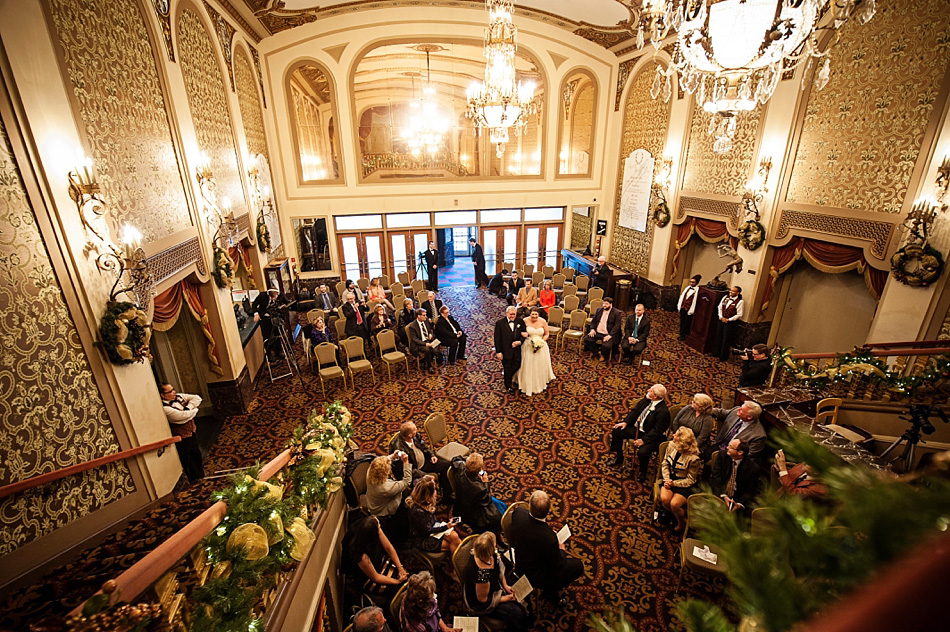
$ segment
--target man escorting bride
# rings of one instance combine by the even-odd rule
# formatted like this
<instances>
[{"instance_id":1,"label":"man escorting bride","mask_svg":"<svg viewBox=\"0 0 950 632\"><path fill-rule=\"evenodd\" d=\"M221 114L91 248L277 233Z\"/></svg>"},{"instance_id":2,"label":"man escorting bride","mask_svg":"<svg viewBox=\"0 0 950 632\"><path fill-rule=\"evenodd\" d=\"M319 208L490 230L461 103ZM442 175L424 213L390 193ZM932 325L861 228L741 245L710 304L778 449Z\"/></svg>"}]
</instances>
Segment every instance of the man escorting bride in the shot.
<instances>
[{"instance_id":1,"label":"man escorting bride","mask_svg":"<svg viewBox=\"0 0 950 632\"><path fill-rule=\"evenodd\" d=\"M524 320L525 328L521 335L524 339L521 351L521 367L516 377L520 390L528 396L544 391L550 381L556 379L552 369L550 352L547 342L549 335L548 323L539 316L539 309L531 306L528 318Z\"/></svg>"}]
</instances>

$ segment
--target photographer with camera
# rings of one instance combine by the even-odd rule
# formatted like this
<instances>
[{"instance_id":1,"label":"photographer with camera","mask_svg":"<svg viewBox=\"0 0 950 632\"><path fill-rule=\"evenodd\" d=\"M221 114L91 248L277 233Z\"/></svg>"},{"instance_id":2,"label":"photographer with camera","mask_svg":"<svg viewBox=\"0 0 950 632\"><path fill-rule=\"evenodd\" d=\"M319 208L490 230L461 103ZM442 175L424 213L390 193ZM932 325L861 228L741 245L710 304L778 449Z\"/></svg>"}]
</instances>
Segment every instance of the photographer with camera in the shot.
<instances>
[{"instance_id":1,"label":"photographer with camera","mask_svg":"<svg viewBox=\"0 0 950 632\"><path fill-rule=\"evenodd\" d=\"M749 349L732 349L732 353L743 361L739 381L739 387L749 387L765 385L771 373L772 363L768 353L768 347L764 344L758 344Z\"/></svg>"},{"instance_id":2,"label":"photographer with camera","mask_svg":"<svg viewBox=\"0 0 950 632\"><path fill-rule=\"evenodd\" d=\"M276 286L272 286L264 293L258 295L252 306L255 322L261 322L261 331L264 342L265 350L272 361L280 345L277 333L281 320L286 314L287 301L280 294L279 290Z\"/></svg>"}]
</instances>

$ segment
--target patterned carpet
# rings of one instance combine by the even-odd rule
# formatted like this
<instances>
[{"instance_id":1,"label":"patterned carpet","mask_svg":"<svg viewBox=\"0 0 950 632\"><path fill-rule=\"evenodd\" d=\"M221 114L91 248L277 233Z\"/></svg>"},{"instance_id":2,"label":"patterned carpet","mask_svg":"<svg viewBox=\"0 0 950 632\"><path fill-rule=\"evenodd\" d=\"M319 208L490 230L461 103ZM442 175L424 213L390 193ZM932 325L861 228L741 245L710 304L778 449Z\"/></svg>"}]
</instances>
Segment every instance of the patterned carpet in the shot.
<instances>
[{"instance_id":1,"label":"patterned carpet","mask_svg":"<svg viewBox=\"0 0 950 632\"><path fill-rule=\"evenodd\" d=\"M585 576L568 591L569 605L537 612L536 630L587 630L587 614L622 607L639 632L666 630L672 625L671 605L680 597L722 598L722 586L696 575L687 577L679 596L674 594L678 572L676 541L670 532L652 524L652 505L648 492L625 472L605 467L608 431L655 382L667 384L674 405L683 405L694 392L707 391L716 402L731 396L739 368L697 353L676 340L676 314L653 311L653 328L645 357L651 364L638 369L617 364L605 365L578 354L573 346L553 353L556 381L543 393L531 397L506 395L502 386L500 364L491 353L493 322L502 314L503 301L470 287L449 287L440 293L469 335L468 361L421 378L414 368L387 381L385 368L377 367L377 386L366 373L357 377L357 391L332 390L327 396L341 399L354 413L356 439L364 450L379 450L405 418L421 423L430 412L444 412L462 442L484 454L495 496L510 504L538 487L549 492L554 500L550 523L557 529L566 521L573 532L567 550L585 562ZM209 492L221 484L219 479L177 489L174 498L31 586L2 597L0 629L22 629L43 615L63 615L109 577L116 575L207 506ZM261 380L249 414L227 420L205 465L206 472L239 467L275 456L293 429L322 398L318 381L304 369L304 385L287 379L271 384ZM457 612L450 590L441 590L446 618Z\"/></svg>"}]
</instances>

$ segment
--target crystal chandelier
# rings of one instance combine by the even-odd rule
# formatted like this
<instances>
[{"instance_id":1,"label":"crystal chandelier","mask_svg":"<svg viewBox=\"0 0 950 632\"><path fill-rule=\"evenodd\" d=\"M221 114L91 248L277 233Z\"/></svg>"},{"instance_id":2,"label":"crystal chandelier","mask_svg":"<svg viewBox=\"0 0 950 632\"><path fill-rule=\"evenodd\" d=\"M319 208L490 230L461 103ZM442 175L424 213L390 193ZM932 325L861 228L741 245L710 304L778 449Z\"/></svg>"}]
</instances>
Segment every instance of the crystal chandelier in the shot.
<instances>
[{"instance_id":1,"label":"crystal chandelier","mask_svg":"<svg viewBox=\"0 0 950 632\"><path fill-rule=\"evenodd\" d=\"M509 129L514 128L516 135L520 135L526 123L526 117L538 110L533 98L535 86L532 81L518 82L516 78L515 61L516 47L515 38L517 30L512 21L513 9L513 0L485 0L489 15L489 25L486 31L483 55L487 59L483 83L473 83L467 91L468 108L466 116L474 121L476 128L488 128L490 142L496 145L496 156L501 157L509 140Z\"/></svg>"},{"instance_id":2,"label":"crystal chandelier","mask_svg":"<svg viewBox=\"0 0 950 632\"><path fill-rule=\"evenodd\" d=\"M835 31L852 18L864 25L876 12L875 0L644 0L637 35L637 45L642 48L646 32L655 48L673 28L677 31L676 46L671 65L665 69L658 65L651 92L652 97L668 100L672 93L672 77L677 74L680 88L695 97L697 104L714 115L709 131L716 134L720 153L731 149L736 113L754 109L757 103L766 103L774 92L782 74L807 62L806 75L816 60L821 63L814 83L820 91L828 81L830 66L829 58L830 44L824 52L818 44L821 32ZM820 25L829 10L831 15Z\"/></svg>"},{"instance_id":3,"label":"crystal chandelier","mask_svg":"<svg viewBox=\"0 0 950 632\"><path fill-rule=\"evenodd\" d=\"M436 47L423 46L418 48L426 52L426 82L423 88L423 94L421 99L411 99L410 104L410 111L407 127L403 129L402 134L408 145L411 154L416 157L420 156L423 152L431 156L437 154L442 149L444 138L450 127L450 121L444 116L437 98L436 89L432 86L429 55L431 51L440 49ZM413 96L415 96L414 78L413 80Z\"/></svg>"}]
</instances>

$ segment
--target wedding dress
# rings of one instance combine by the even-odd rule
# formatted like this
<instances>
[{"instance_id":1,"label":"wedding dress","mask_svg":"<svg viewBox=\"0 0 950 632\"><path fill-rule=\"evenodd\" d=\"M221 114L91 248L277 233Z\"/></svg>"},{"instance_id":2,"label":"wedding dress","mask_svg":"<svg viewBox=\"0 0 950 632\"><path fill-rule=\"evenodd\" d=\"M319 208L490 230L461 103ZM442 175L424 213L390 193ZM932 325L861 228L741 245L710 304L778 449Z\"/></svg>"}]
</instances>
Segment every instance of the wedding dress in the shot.
<instances>
[{"instance_id":1,"label":"wedding dress","mask_svg":"<svg viewBox=\"0 0 950 632\"><path fill-rule=\"evenodd\" d=\"M522 360L521 367L515 378L521 391L528 395L539 393L545 390L549 382L556 379L552 369L550 352L546 341L541 340L545 330L541 327L532 327L530 323L526 320L526 330L529 335L522 344Z\"/></svg>"}]
</instances>

